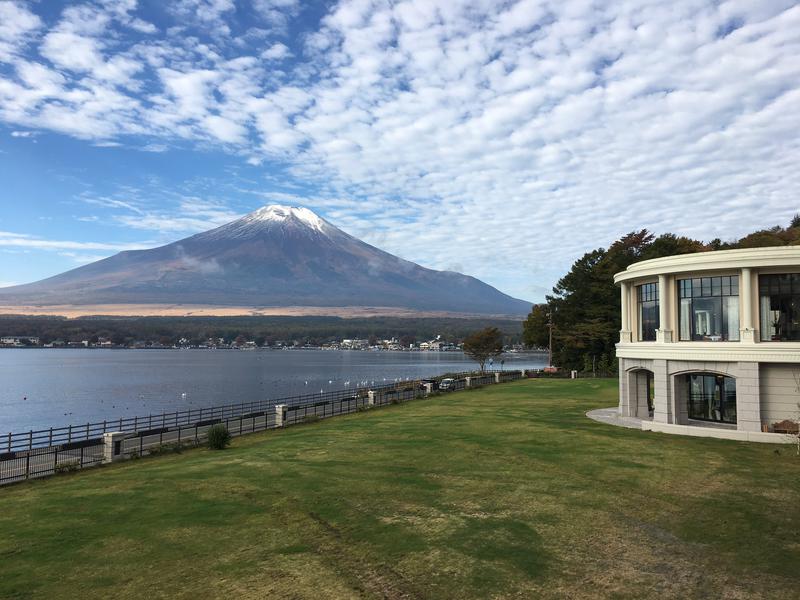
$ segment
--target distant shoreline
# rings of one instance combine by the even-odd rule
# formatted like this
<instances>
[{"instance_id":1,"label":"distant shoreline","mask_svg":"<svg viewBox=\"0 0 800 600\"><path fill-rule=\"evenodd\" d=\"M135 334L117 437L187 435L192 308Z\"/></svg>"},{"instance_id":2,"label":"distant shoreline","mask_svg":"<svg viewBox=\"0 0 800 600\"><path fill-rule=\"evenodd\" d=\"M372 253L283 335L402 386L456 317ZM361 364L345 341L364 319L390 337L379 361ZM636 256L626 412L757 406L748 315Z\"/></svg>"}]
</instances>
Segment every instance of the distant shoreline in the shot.
<instances>
[{"instance_id":1,"label":"distant shoreline","mask_svg":"<svg viewBox=\"0 0 800 600\"><path fill-rule=\"evenodd\" d=\"M398 307L380 307L358 306L334 307L304 306L268 307L226 306L179 304L111 304L77 305L63 304L61 305L18 305L0 306L0 316L55 316L68 318L93 317L151 317L155 316L178 317L218 316L222 317L245 316L325 316L345 318L382 317L484 319L488 318L509 319L523 319L524 315L493 314L487 313L468 313L416 310Z\"/></svg>"}]
</instances>

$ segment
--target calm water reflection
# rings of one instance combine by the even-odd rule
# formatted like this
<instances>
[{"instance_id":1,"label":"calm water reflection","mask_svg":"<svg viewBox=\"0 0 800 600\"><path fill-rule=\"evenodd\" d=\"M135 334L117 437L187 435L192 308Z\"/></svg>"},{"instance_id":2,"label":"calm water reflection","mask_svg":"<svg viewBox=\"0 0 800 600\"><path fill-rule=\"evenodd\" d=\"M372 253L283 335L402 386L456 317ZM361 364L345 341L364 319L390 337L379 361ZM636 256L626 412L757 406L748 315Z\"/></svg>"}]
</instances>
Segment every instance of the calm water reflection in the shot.
<instances>
[{"instance_id":1,"label":"calm water reflection","mask_svg":"<svg viewBox=\"0 0 800 600\"><path fill-rule=\"evenodd\" d=\"M291 351L165 350L104 350L12 349L0 351L0 433L146 414L318 392L394 381L477 368L475 363L459 353L370 352L304 350ZM546 365L546 354L510 354L504 356L505 368L534 368Z\"/></svg>"}]
</instances>

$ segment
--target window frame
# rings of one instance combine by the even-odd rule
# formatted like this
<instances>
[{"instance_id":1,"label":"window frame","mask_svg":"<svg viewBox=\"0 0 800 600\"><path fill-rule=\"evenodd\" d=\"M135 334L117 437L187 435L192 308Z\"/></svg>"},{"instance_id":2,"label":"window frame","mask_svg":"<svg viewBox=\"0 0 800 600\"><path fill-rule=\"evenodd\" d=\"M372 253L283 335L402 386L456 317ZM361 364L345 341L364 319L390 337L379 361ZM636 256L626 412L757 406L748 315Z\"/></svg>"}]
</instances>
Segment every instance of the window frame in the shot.
<instances>
[{"instance_id":1,"label":"window frame","mask_svg":"<svg viewBox=\"0 0 800 600\"><path fill-rule=\"evenodd\" d=\"M730 275L696 276L677 279L678 341L683 342L740 342L740 290L738 273ZM720 340L698 339L697 328L697 312L695 308L695 301L714 301L716 299L719 307L720 323ZM731 306L732 302L724 300L727 298L736 298L735 307L735 320L736 326L733 332L729 330ZM684 335L686 324L684 319L688 317L688 325L689 331L688 338Z\"/></svg>"},{"instance_id":2,"label":"window frame","mask_svg":"<svg viewBox=\"0 0 800 600\"><path fill-rule=\"evenodd\" d=\"M794 333L794 337L786 337L779 333L780 329L775 327L774 323L765 322L766 313L782 313L780 309L772 310L773 298L778 297L781 303L785 302L792 303L796 297L798 305L797 312L800 317L800 272L785 272L783 273L759 273L758 278L758 309L759 337L761 342L800 342L800 325L790 328ZM768 298L770 302L770 307L765 313L764 301Z\"/></svg>"},{"instance_id":3,"label":"window frame","mask_svg":"<svg viewBox=\"0 0 800 600\"><path fill-rule=\"evenodd\" d=\"M658 282L650 282L641 284L635 286L636 300L637 300L638 340L647 342L656 341L656 332L660 327L660 292ZM645 321L643 312L645 304L650 305L646 308L655 309L655 315L651 322L655 325L651 328L648 325L647 334L645 338Z\"/></svg>"}]
</instances>

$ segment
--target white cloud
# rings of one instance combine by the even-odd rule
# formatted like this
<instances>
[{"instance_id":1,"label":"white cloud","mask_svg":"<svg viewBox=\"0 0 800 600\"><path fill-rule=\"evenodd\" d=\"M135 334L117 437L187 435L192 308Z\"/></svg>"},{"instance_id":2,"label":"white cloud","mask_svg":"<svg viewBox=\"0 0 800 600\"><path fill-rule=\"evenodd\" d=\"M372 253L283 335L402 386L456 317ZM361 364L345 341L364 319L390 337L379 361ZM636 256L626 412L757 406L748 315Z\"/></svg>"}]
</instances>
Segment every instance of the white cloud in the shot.
<instances>
[{"instance_id":1,"label":"white cloud","mask_svg":"<svg viewBox=\"0 0 800 600\"><path fill-rule=\"evenodd\" d=\"M265 60L269 61L274 60L279 60L293 56L291 52L285 44L279 42L274 44L262 52L261 51L260 57Z\"/></svg>"},{"instance_id":2,"label":"white cloud","mask_svg":"<svg viewBox=\"0 0 800 600\"><path fill-rule=\"evenodd\" d=\"M13 60L13 74L0 76L0 119L20 129L50 129L108 144L128 135L146 135L143 150L159 151L186 141L220 144L252 164L285 165L296 180L317 186L320 195L308 201L352 233L406 257L439 268L455 265L521 296L538 297L577 256L639 226L708 238L729 237L785 220L796 211L800 152L800 6L788 1L758 3L679 0L661 5L639 0L591 5L580 0L515 2L407 0L391 4L343 0L333 5L316 30L305 32L289 45L305 54L292 58L288 45L273 40L302 9L296 0L252 1L261 22L236 41L229 34L241 15L232 0L184 0L171 6L177 24L161 33L153 26L134 42L117 34L116 26L136 29L136 1L110 0L102 4L69 6L40 40L41 21L20 3L0 3L16 25L0 27L0 60ZM119 217L129 226L167 232L187 231L232 215L226 208L213 215L178 214L135 206ZM42 57L18 52L29 41Z\"/></svg>"},{"instance_id":3,"label":"white cloud","mask_svg":"<svg viewBox=\"0 0 800 600\"><path fill-rule=\"evenodd\" d=\"M300 0L253 0L252 5L262 22L266 24L272 32L281 33L285 33L288 24L291 18L295 16L300 10Z\"/></svg>"},{"instance_id":4,"label":"white cloud","mask_svg":"<svg viewBox=\"0 0 800 600\"><path fill-rule=\"evenodd\" d=\"M11 62L15 57L32 40L32 34L41 28L42 22L40 18L29 10L26 6L18 2L3 0L0 4L0 62Z\"/></svg>"},{"instance_id":5,"label":"white cloud","mask_svg":"<svg viewBox=\"0 0 800 600\"><path fill-rule=\"evenodd\" d=\"M153 242L126 243L113 243L42 239L31 235L0 231L0 247L9 248L23 248L60 251L69 250L99 250L118 251L148 248Z\"/></svg>"}]
</instances>

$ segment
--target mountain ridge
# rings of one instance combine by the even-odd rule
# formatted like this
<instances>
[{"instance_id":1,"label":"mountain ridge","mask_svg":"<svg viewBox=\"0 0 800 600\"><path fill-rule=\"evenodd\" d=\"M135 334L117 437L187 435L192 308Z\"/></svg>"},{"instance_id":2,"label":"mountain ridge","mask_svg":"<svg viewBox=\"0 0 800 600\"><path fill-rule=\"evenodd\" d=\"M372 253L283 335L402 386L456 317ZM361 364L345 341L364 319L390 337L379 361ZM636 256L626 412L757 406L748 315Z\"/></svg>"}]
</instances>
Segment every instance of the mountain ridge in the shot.
<instances>
[{"instance_id":1,"label":"mountain ridge","mask_svg":"<svg viewBox=\"0 0 800 600\"><path fill-rule=\"evenodd\" d=\"M112 256L33 283L0 289L0 304L52 305L115 304L186 304L220 306L305 306L326 307L363 306L460 313L524 315L530 310L530 303L509 296L473 277L452 271L435 271L388 253L347 234L307 208L269 205L219 227L152 249L124 251Z\"/></svg>"}]
</instances>

